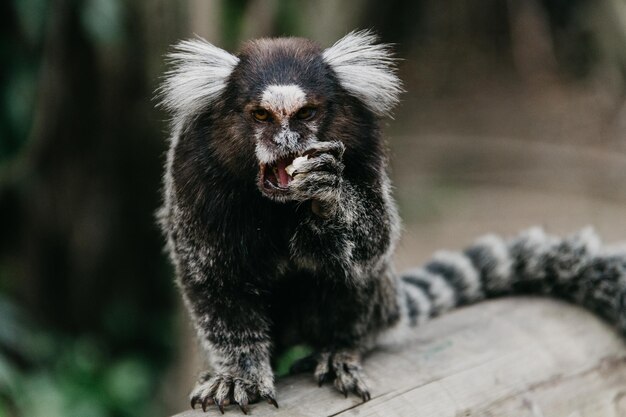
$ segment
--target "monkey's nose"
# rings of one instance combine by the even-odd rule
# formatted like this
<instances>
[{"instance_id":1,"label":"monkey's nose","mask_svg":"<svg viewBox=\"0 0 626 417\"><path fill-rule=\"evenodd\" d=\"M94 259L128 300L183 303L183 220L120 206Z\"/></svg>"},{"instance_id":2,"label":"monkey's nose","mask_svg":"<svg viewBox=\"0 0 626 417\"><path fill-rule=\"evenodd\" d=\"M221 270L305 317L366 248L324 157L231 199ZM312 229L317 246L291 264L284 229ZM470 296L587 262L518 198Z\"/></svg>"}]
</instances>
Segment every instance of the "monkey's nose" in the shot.
<instances>
[{"instance_id":1,"label":"monkey's nose","mask_svg":"<svg viewBox=\"0 0 626 417\"><path fill-rule=\"evenodd\" d=\"M275 135L273 139L275 143L283 147L291 147L296 146L300 138L300 134L292 131L288 128L284 128L279 132Z\"/></svg>"}]
</instances>

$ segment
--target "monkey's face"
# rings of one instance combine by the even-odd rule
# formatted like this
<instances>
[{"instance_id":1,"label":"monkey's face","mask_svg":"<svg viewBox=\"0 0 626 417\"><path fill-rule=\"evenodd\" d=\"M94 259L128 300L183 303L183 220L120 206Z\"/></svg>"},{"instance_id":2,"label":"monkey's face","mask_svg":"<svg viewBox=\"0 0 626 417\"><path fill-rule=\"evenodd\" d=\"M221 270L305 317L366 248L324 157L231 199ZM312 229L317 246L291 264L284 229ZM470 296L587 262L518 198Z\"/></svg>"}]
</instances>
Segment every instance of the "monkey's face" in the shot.
<instances>
[{"instance_id":1,"label":"monkey's face","mask_svg":"<svg viewBox=\"0 0 626 417\"><path fill-rule=\"evenodd\" d=\"M269 197L279 199L287 192L292 178L289 173L288 166L292 165L294 159L304 155L318 139L319 126L326 113L323 100L313 98L305 93L302 88L295 84L273 84L266 87L257 102L249 103L246 107L245 112L252 121L254 134L255 152L259 165L258 184L262 193Z\"/></svg>"},{"instance_id":2,"label":"monkey's face","mask_svg":"<svg viewBox=\"0 0 626 417\"><path fill-rule=\"evenodd\" d=\"M333 120L332 107L328 107L337 91L331 70L321 57L321 50L314 44L300 40L286 40L282 42L257 41L246 46L240 56L240 62L231 80L236 86L232 91L241 98L234 105L240 107L249 136L248 140L253 143L256 163L258 167L256 180L262 195L282 202L286 198L292 178L288 168L296 158L304 155L319 141L324 139L324 130Z\"/></svg>"},{"instance_id":3,"label":"monkey's face","mask_svg":"<svg viewBox=\"0 0 626 417\"><path fill-rule=\"evenodd\" d=\"M171 147L175 149L189 126L199 125L199 138L209 138L208 143L200 139L186 145L195 151L192 157L195 162L217 165L217 170L199 169L199 173L256 182L262 194L279 202L287 199L291 178L287 169L296 157L306 155L308 150L329 141L342 142L345 147L344 163L347 169L350 154L356 155L358 146L365 156L376 154L367 140L377 125L374 119L388 114L397 102L401 87L388 45L378 43L375 35L368 31L350 33L326 50L309 40L293 38L261 39L245 43L237 57L200 39L181 42L170 56L174 64L160 89L164 106L173 113L174 134ZM183 161L194 152L181 151ZM182 182L184 186L190 182L186 177ZM358 163L366 166L361 156Z\"/></svg>"}]
</instances>

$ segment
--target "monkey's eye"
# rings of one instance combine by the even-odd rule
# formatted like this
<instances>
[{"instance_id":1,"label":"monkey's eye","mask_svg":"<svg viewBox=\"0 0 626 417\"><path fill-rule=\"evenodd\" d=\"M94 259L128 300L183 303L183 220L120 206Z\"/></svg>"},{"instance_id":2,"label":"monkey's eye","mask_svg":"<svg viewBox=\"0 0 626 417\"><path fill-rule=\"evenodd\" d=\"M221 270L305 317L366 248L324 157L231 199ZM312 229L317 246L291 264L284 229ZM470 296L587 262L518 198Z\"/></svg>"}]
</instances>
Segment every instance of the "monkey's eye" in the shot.
<instances>
[{"instance_id":1,"label":"monkey's eye","mask_svg":"<svg viewBox=\"0 0 626 417\"><path fill-rule=\"evenodd\" d=\"M267 110L260 108L253 110L252 114L254 118L258 121L267 121L269 118L269 113Z\"/></svg>"},{"instance_id":2,"label":"monkey's eye","mask_svg":"<svg viewBox=\"0 0 626 417\"><path fill-rule=\"evenodd\" d=\"M316 109L312 107L302 107L296 114L296 118L300 120L306 120L312 118L316 113Z\"/></svg>"}]
</instances>

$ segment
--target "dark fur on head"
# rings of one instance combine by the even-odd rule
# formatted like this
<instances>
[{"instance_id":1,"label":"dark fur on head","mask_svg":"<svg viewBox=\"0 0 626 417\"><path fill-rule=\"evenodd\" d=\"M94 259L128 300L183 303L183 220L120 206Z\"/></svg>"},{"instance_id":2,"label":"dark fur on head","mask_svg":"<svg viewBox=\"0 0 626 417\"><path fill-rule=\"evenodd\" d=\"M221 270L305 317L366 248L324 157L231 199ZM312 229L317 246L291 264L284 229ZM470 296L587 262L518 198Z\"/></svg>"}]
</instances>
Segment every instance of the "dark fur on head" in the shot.
<instances>
[{"instance_id":1,"label":"dark fur on head","mask_svg":"<svg viewBox=\"0 0 626 417\"><path fill-rule=\"evenodd\" d=\"M313 141L341 141L348 151L344 156L345 174L373 181L383 167L384 155L375 114L362 103L343 89L330 65L323 58L321 48L313 42L298 38L262 39L245 43L237 56L238 62L226 80L222 93L205 108L192 115L192 122L184 127L187 133L199 137L194 141L188 141L180 152L185 152L184 165L175 167L179 175L174 176L186 187L211 182L216 170L220 170L220 176L228 176L250 184L250 179L258 176L261 162L255 155L255 148L262 144L265 158L270 162L286 157L299 155L309 148ZM305 121L291 120L289 124L290 131L299 137L293 144L278 144L272 139L282 127L274 122L262 127L252 116L252 111L259 107L263 92L271 85L300 87L306 96L306 104L316 110L313 120ZM188 194L198 196L203 190L193 190ZM283 195L275 193L274 198L284 201ZM200 181L196 177L204 174L206 180Z\"/></svg>"},{"instance_id":2,"label":"dark fur on head","mask_svg":"<svg viewBox=\"0 0 626 417\"><path fill-rule=\"evenodd\" d=\"M626 263L623 257L606 258L595 253L594 236L587 232L563 241L534 231L508 242L496 237L482 239L463 253L440 252L432 262L401 277L396 274L391 260L400 225L392 196L378 120L396 105L401 88L388 47L379 43L369 31L351 33L326 50L307 40L294 38L266 39L247 42L235 56L201 40L182 41L171 56L173 66L162 86L163 104L173 115L171 140L164 179L164 205L158 214L185 303L213 370L201 378L191 394L192 406L238 404L245 413L249 402L263 398L276 405L270 353L293 343L307 343L316 350L311 362L318 381L332 380L340 392L355 392L365 400L371 398L361 373L360 356L376 343L390 341L393 334L454 307L526 286L532 273L539 278L532 288L572 299L570 288L579 288L576 298L615 321L625 323L623 305L603 292L592 291L602 269L611 268L610 292L624 294Z\"/></svg>"}]
</instances>

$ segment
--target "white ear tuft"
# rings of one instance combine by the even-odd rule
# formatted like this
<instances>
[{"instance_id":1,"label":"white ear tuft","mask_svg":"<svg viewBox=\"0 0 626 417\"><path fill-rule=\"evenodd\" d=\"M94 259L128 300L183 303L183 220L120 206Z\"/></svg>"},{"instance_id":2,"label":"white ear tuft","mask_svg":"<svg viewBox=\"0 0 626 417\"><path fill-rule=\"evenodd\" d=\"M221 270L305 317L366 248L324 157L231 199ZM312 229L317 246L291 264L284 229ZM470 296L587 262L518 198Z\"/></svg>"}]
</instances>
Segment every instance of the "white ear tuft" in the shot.
<instances>
[{"instance_id":1,"label":"white ear tuft","mask_svg":"<svg viewBox=\"0 0 626 417\"><path fill-rule=\"evenodd\" d=\"M399 100L398 96L403 91L401 82L396 73L396 68L390 45L378 43L378 37L370 30L352 31L323 52L323 57L336 73L341 84L348 92L358 98L371 110L377 115L382 116L388 115Z\"/></svg>"},{"instance_id":2,"label":"white ear tuft","mask_svg":"<svg viewBox=\"0 0 626 417\"><path fill-rule=\"evenodd\" d=\"M224 89L228 78L239 61L237 57L211 44L202 38L182 41L175 46L173 52L167 55L174 67L166 73L165 79L158 92L162 97L161 104L177 116L190 116L196 114L217 99Z\"/></svg>"}]
</instances>

